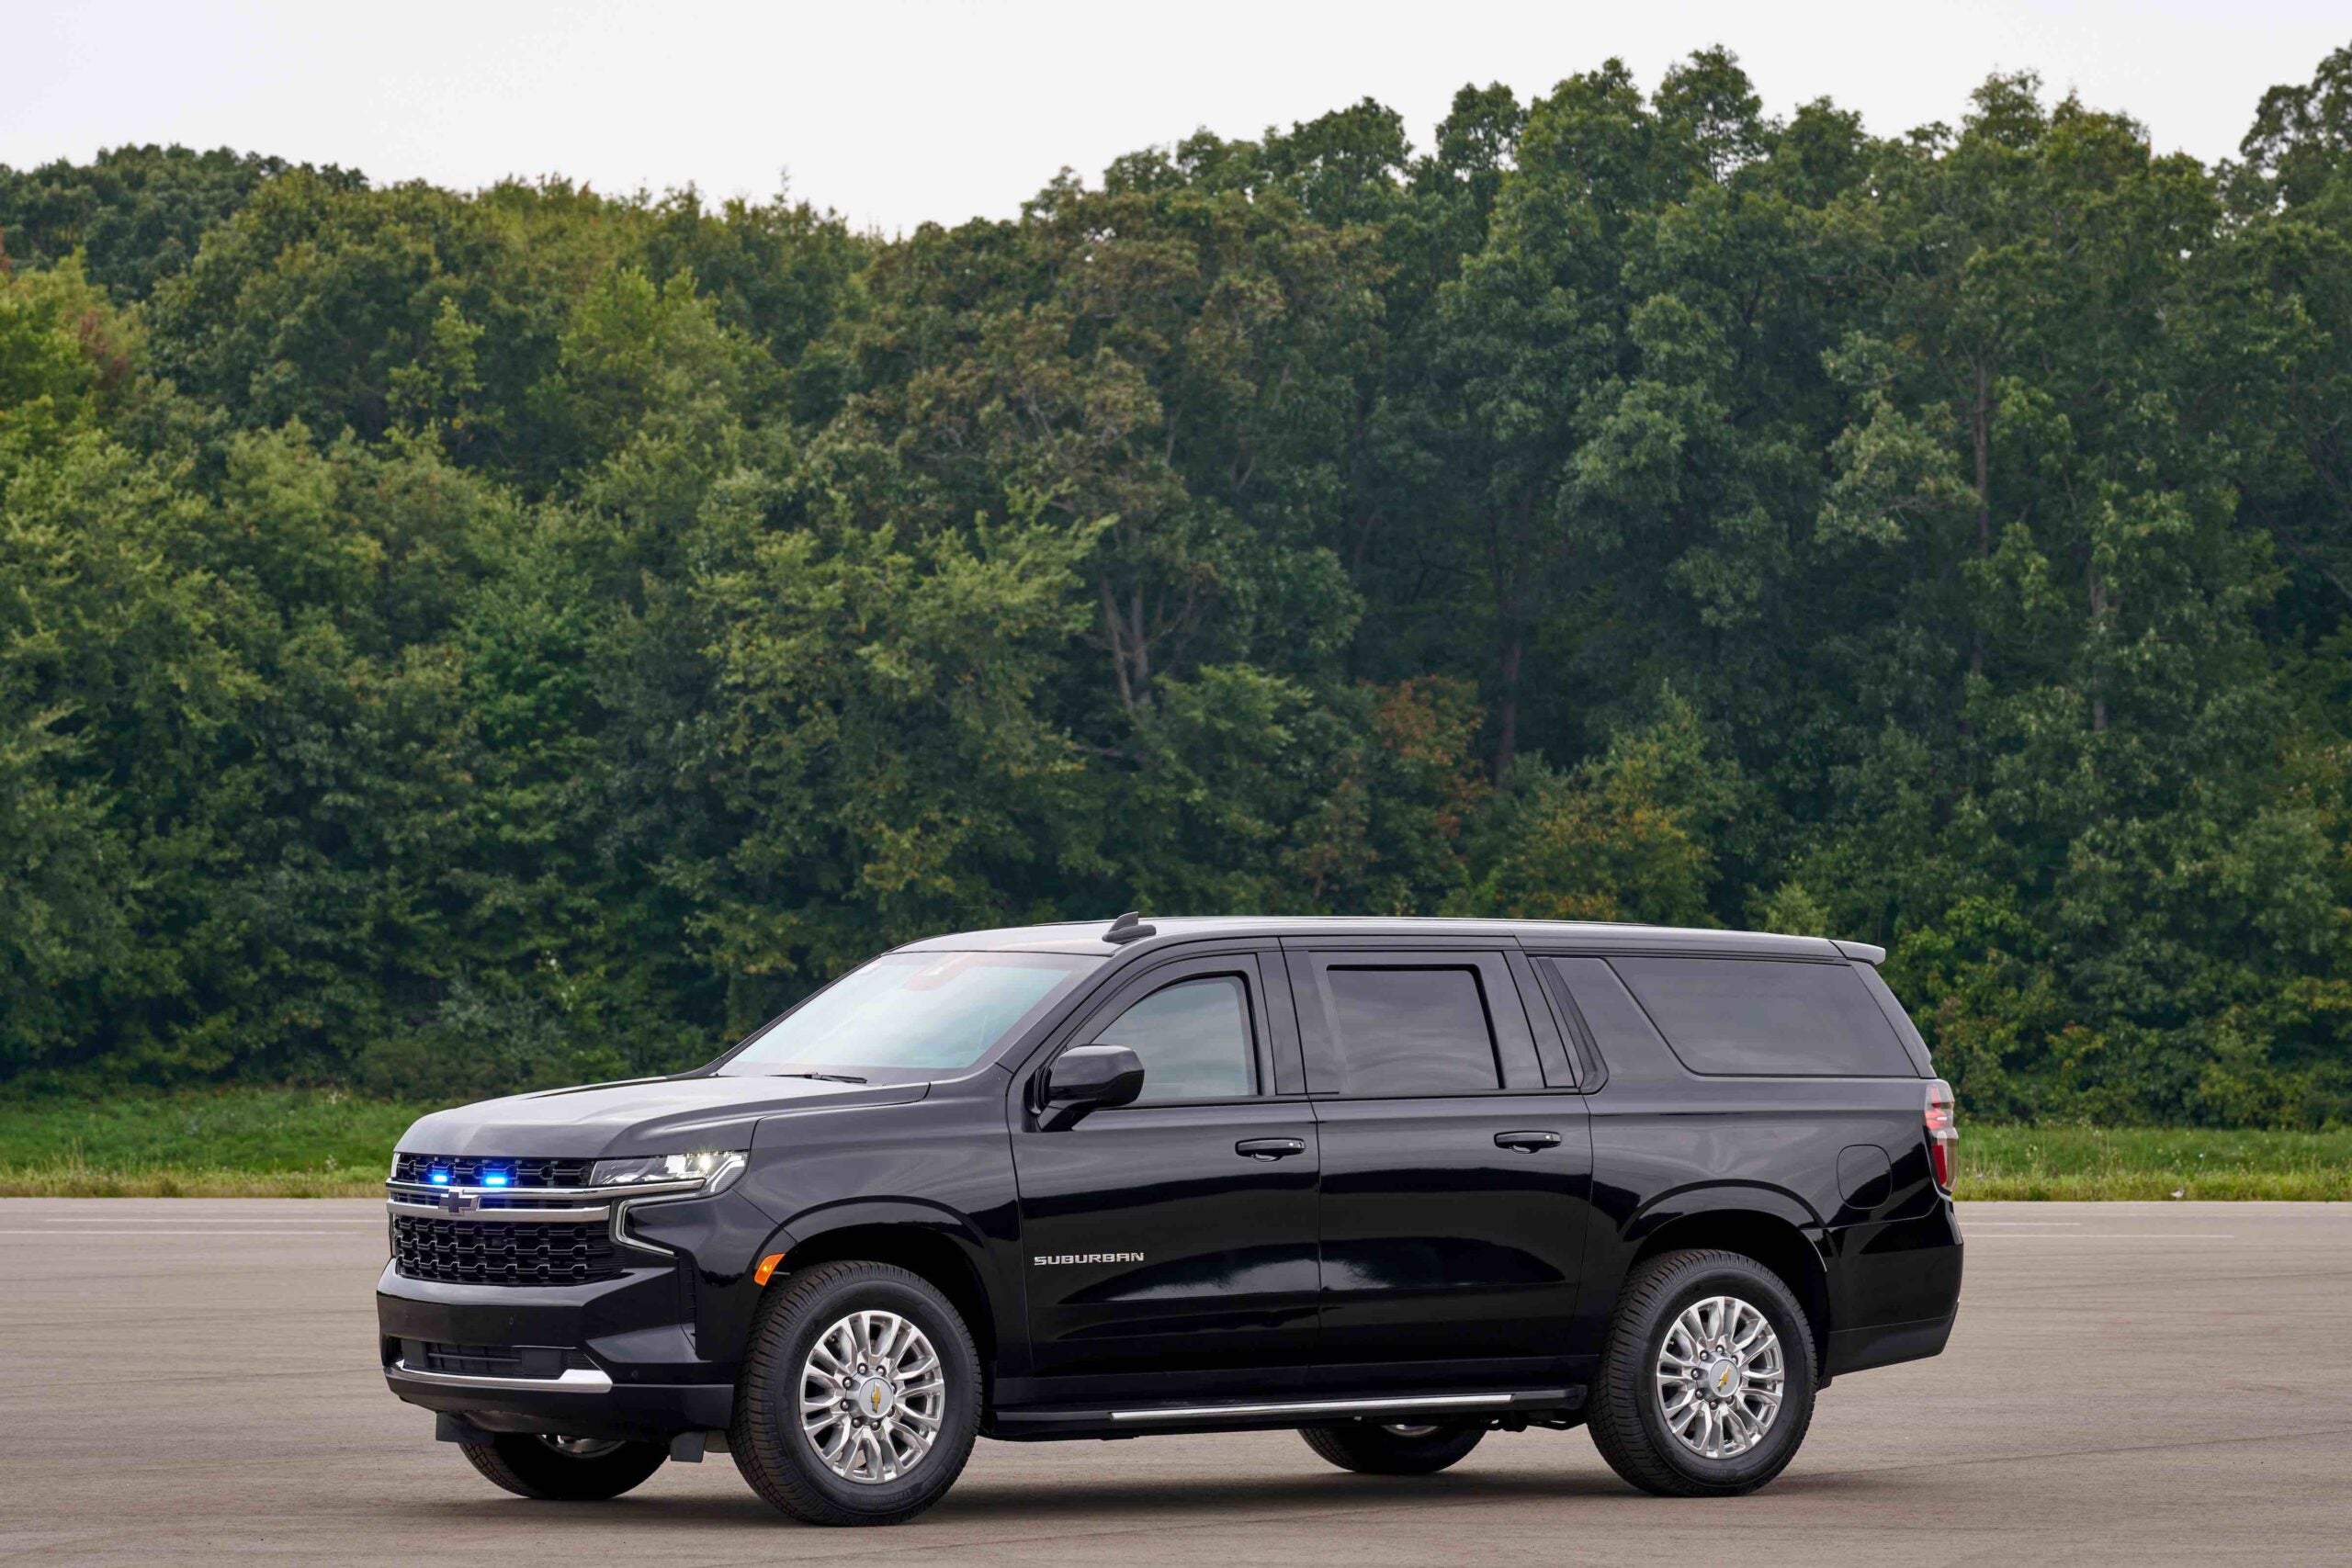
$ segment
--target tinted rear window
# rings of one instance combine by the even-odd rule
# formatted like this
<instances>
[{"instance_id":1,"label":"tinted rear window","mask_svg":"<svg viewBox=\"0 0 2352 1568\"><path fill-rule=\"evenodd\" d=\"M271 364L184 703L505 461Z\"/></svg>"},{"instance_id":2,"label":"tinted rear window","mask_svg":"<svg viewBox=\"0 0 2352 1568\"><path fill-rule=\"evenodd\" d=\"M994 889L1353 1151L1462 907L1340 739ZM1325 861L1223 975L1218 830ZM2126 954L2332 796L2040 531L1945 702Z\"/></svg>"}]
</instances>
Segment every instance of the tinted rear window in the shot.
<instances>
[{"instance_id":1,"label":"tinted rear window","mask_svg":"<svg viewBox=\"0 0 2352 1568\"><path fill-rule=\"evenodd\" d=\"M1359 967L1333 964L1326 972L1343 1074L1342 1093L1358 1096L1388 1097L1492 1092L1502 1083L1493 1038L1476 971L1468 967Z\"/></svg>"},{"instance_id":2,"label":"tinted rear window","mask_svg":"<svg viewBox=\"0 0 2352 1568\"><path fill-rule=\"evenodd\" d=\"M1916 1068L1886 1017L1852 968L1847 964L1730 959L1618 957L1608 960L1685 1066L1695 1073L1720 1075L1917 1077Z\"/></svg>"},{"instance_id":3,"label":"tinted rear window","mask_svg":"<svg viewBox=\"0 0 2352 1568\"><path fill-rule=\"evenodd\" d=\"M1577 1014L1588 1028L1611 1082L1679 1082L1685 1073L1622 981L1601 958L1559 957L1542 960L1556 982L1564 984Z\"/></svg>"}]
</instances>

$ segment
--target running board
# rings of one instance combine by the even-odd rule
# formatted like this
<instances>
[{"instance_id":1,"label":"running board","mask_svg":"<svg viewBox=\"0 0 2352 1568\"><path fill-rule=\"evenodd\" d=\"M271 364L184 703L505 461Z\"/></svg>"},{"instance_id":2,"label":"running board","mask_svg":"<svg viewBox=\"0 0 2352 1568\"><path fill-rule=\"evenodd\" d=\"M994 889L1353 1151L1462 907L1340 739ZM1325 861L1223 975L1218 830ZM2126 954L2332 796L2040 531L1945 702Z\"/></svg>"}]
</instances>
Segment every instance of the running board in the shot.
<instances>
[{"instance_id":1,"label":"running board","mask_svg":"<svg viewBox=\"0 0 2352 1568\"><path fill-rule=\"evenodd\" d=\"M1447 1410L1510 1405L1516 1397L1508 1392L1455 1395L1374 1398L1148 1408L1111 1412L1114 1422L1140 1422L1160 1420L1195 1420L1206 1418L1311 1416L1363 1416L1390 1412Z\"/></svg>"},{"instance_id":2,"label":"running board","mask_svg":"<svg viewBox=\"0 0 2352 1568\"><path fill-rule=\"evenodd\" d=\"M997 1412L993 1426L1000 1436L1077 1435L1115 1429L1132 1433L1175 1427L1201 1428L1230 1424L1281 1427L1313 1421L1458 1413L1471 1415L1573 1411L1584 1404L1584 1391L1573 1387L1471 1392L1447 1394L1406 1393L1272 1401L1259 1400L1215 1404L1143 1405L1125 1409L1039 1408Z\"/></svg>"}]
</instances>

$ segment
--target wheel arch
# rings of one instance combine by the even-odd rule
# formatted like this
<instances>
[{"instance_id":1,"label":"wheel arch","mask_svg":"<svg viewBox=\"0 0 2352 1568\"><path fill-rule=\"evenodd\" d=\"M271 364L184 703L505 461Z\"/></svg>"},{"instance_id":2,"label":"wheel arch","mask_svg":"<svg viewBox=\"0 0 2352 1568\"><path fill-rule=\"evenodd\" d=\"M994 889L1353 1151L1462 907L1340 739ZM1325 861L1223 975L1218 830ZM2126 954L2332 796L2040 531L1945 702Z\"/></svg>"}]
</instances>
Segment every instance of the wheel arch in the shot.
<instances>
[{"instance_id":1,"label":"wheel arch","mask_svg":"<svg viewBox=\"0 0 2352 1568\"><path fill-rule=\"evenodd\" d=\"M1762 1188L1724 1188L1688 1190L1643 1213L1628 1225L1624 1235L1634 1247L1627 1261L1627 1275L1649 1259L1670 1251L1715 1249L1735 1252L1754 1259L1779 1277L1805 1311L1811 1334L1816 1376L1826 1384L1833 1298L1827 1264L1818 1239L1822 1233L1817 1221L1795 1199Z\"/></svg>"},{"instance_id":2,"label":"wheel arch","mask_svg":"<svg viewBox=\"0 0 2352 1568\"><path fill-rule=\"evenodd\" d=\"M938 1289L967 1322L991 1389L1001 1341L1000 1314L1004 1308L993 1285L987 1250L978 1233L951 1211L915 1203L854 1203L836 1206L800 1217L776 1234L768 1250L784 1252L784 1261L771 1289L785 1278L821 1263L852 1260L879 1262L908 1269Z\"/></svg>"}]
</instances>

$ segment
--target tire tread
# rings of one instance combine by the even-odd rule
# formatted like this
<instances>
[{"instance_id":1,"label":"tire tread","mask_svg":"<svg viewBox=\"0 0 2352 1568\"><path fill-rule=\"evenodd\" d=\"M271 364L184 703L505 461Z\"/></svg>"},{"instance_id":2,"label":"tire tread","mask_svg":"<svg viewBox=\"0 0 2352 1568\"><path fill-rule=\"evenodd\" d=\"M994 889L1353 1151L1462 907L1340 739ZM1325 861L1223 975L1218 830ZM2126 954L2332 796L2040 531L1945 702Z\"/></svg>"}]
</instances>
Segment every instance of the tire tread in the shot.
<instances>
[{"instance_id":1,"label":"tire tread","mask_svg":"<svg viewBox=\"0 0 2352 1568\"><path fill-rule=\"evenodd\" d=\"M1386 1475L1431 1474L1448 1468L1466 1456L1485 1437L1485 1427L1462 1425L1419 1439L1401 1439L1359 1422L1303 1427L1297 1430L1312 1451L1336 1467L1361 1473Z\"/></svg>"},{"instance_id":2,"label":"tire tread","mask_svg":"<svg viewBox=\"0 0 2352 1568\"><path fill-rule=\"evenodd\" d=\"M668 1452L658 1444L636 1443L593 1460L571 1459L545 1449L523 1450L520 1445L538 1443L537 1438L503 1434L487 1441L460 1443L461 1453L478 1472L500 1488L523 1497L553 1501L599 1501L619 1496L650 1477L667 1461ZM531 1452L531 1462L517 1462L522 1452Z\"/></svg>"},{"instance_id":3,"label":"tire tread","mask_svg":"<svg viewBox=\"0 0 2352 1568\"><path fill-rule=\"evenodd\" d=\"M1754 1490L1774 1478L1792 1457L1809 1423L1817 1382L1812 1369L1813 1340L1803 1305L1769 1268L1745 1254L1721 1249L1667 1252L1641 1266L1629 1281L1611 1322L1593 1382L1587 1424L1601 1457L1623 1481L1654 1495L1692 1497L1738 1495ZM1698 1274L1729 1265L1754 1270L1770 1281L1782 1299L1778 1304L1793 1314L1799 1333L1783 1352L1792 1368L1803 1359L1802 1402L1794 1409L1783 1407L1781 1421L1795 1420L1798 1436L1771 1468L1737 1483L1708 1482L1676 1467L1643 1424L1643 1411L1651 1369L1647 1353L1648 1330L1661 1306Z\"/></svg>"},{"instance_id":4,"label":"tire tread","mask_svg":"<svg viewBox=\"0 0 2352 1568\"><path fill-rule=\"evenodd\" d=\"M941 1292L919 1275L896 1265L847 1260L818 1264L792 1276L788 1284L762 1303L755 1318L729 1431L729 1447L741 1473L755 1492L774 1507L803 1522L831 1526L896 1524L923 1512L945 1491L943 1485L892 1509L869 1511L847 1508L821 1489L788 1445L796 1435L781 1422L754 1418L754 1406L797 1411L797 1368L785 1363L793 1333L789 1326L815 1297L842 1284L887 1283L927 1295L958 1338L964 1366L977 1371L979 1363L968 1326ZM924 1463L952 1480L965 1466L977 1434L977 1420L967 1420L957 1433L943 1432ZM976 1380L967 1396L976 1405L981 1394ZM780 1385L789 1393L771 1401L766 1394Z\"/></svg>"}]
</instances>

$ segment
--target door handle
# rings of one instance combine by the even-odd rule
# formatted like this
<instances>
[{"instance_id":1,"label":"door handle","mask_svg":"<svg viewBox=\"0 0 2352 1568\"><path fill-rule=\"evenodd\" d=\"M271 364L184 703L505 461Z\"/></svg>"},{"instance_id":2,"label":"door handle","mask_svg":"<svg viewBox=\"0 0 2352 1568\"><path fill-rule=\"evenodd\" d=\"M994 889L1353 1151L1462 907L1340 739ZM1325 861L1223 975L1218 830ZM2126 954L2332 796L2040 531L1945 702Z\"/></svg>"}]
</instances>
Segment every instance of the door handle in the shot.
<instances>
[{"instance_id":1,"label":"door handle","mask_svg":"<svg viewBox=\"0 0 2352 1568\"><path fill-rule=\"evenodd\" d=\"M1532 1153L1559 1145L1563 1140L1556 1132L1540 1130L1501 1132L1495 1134L1493 1141L1497 1146Z\"/></svg>"},{"instance_id":2,"label":"door handle","mask_svg":"<svg viewBox=\"0 0 2352 1568\"><path fill-rule=\"evenodd\" d=\"M1306 1146L1304 1140L1292 1137L1269 1137L1240 1140L1235 1145L1237 1154L1261 1160L1276 1160L1304 1153Z\"/></svg>"}]
</instances>

